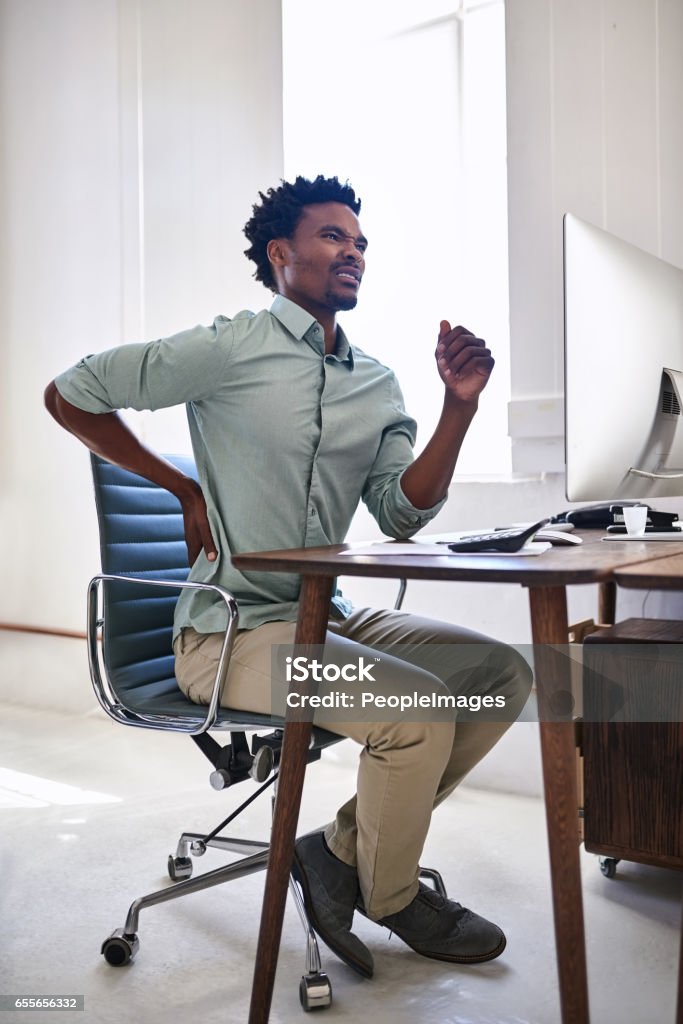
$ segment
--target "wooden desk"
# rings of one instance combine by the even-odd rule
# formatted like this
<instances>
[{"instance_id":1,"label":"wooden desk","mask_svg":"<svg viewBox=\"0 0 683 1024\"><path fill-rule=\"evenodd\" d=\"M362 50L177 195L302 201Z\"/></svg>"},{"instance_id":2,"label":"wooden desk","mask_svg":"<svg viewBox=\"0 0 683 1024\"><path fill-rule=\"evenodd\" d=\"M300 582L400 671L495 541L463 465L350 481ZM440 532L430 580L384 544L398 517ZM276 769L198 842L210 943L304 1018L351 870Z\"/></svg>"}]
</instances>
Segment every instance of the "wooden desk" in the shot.
<instances>
[{"instance_id":1,"label":"wooden desk","mask_svg":"<svg viewBox=\"0 0 683 1024\"><path fill-rule=\"evenodd\" d=\"M683 590L683 555L676 544L667 557L663 557L657 552L658 557L649 559L643 557L634 565L620 567L613 575L618 586L627 588L669 590ZM679 963L678 994L676 1024L683 1024L683 917L682 917ZM652 555L651 549L653 544L643 546L646 550L642 553Z\"/></svg>"},{"instance_id":2,"label":"wooden desk","mask_svg":"<svg viewBox=\"0 0 683 1024\"><path fill-rule=\"evenodd\" d=\"M679 555L683 565L683 543L665 545L602 542L594 533L585 533L583 546L557 547L539 557L453 556L414 555L394 556L344 555L353 545L233 555L233 562L240 571L269 571L302 574L302 585L295 643L305 645L323 643L334 576L358 576L450 581L514 583L528 588L539 705L541 742L562 1022L566 1024L589 1024L583 913L577 831L577 802L573 724L567 720L551 720L553 707L562 706L562 697L570 690L567 659L550 645L566 645L568 628L566 585L611 582L618 571L643 560ZM311 723L291 721L286 727L253 984L249 1024L264 1024L268 1021L305 768L305 755L310 737Z\"/></svg>"}]
</instances>

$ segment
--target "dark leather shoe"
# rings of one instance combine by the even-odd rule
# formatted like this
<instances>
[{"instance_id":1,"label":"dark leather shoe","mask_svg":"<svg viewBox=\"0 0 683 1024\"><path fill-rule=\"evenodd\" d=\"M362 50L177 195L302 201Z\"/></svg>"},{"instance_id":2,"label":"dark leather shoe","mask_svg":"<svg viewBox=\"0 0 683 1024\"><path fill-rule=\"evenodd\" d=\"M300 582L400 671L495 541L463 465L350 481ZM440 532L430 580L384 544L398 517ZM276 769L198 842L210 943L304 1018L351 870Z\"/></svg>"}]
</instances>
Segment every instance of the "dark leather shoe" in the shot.
<instances>
[{"instance_id":1,"label":"dark leather shoe","mask_svg":"<svg viewBox=\"0 0 683 1024\"><path fill-rule=\"evenodd\" d=\"M365 945L350 931L356 902L359 896L358 878L356 869L344 863L329 852L324 842L322 831L302 837L296 842L292 874L301 887L304 903L311 923L317 934L340 959L363 976L369 978L373 976L374 966L372 955Z\"/></svg>"},{"instance_id":2,"label":"dark leather shoe","mask_svg":"<svg viewBox=\"0 0 683 1024\"><path fill-rule=\"evenodd\" d=\"M401 911L383 918L377 922L394 932L417 953L433 959L465 964L482 962L496 958L505 950L506 942L504 934L498 926L457 903L442 896L420 881L420 889L415 898Z\"/></svg>"}]
</instances>

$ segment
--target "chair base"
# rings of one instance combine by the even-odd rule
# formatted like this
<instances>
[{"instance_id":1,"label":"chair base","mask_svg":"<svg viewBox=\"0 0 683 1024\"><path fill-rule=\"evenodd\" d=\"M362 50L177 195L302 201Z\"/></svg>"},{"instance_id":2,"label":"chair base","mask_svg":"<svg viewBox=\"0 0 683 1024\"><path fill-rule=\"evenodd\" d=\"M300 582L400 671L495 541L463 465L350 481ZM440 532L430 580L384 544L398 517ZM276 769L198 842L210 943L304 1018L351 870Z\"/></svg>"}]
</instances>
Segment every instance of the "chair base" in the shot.
<instances>
[{"instance_id":1,"label":"chair base","mask_svg":"<svg viewBox=\"0 0 683 1024\"><path fill-rule=\"evenodd\" d=\"M113 932L102 944L101 952L110 965L120 967L133 962L141 944L137 932L140 913L143 909L236 879L266 868L268 859L269 843L229 837L216 837L206 840L198 833L183 833L178 843L176 854L168 857L169 876L176 884L138 898L130 906L124 927ZM291 877L290 888L306 934L306 973L300 978L299 993L301 1005L305 1012L329 1007L332 1002L332 989L329 979L322 969L317 939L308 919L300 892ZM186 855L202 856L208 846L231 852L248 853L239 860L192 879L192 860Z\"/></svg>"},{"instance_id":2,"label":"chair base","mask_svg":"<svg viewBox=\"0 0 683 1024\"><path fill-rule=\"evenodd\" d=\"M269 843L233 837L214 836L210 838L197 833L184 832L179 839L175 855L168 855L168 874L175 884L138 898L131 905L123 928L115 930L102 944L101 952L110 965L120 967L133 962L141 944L137 933L140 912L148 907L172 900L263 870L267 867ZM306 954L305 973L299 982L299 996L303 1010L325 1009L332 1004L332 990L330 982L322 967L317 938L310 923L298 885L290 875L289 887L306 935ZM192 878L192 857L202 856L208 847L244 854L238 861ZM441 895L446 896L446 889L439 871L426 868L421 870L420 877L430 882Z\"/></svg>"}]
</instances>

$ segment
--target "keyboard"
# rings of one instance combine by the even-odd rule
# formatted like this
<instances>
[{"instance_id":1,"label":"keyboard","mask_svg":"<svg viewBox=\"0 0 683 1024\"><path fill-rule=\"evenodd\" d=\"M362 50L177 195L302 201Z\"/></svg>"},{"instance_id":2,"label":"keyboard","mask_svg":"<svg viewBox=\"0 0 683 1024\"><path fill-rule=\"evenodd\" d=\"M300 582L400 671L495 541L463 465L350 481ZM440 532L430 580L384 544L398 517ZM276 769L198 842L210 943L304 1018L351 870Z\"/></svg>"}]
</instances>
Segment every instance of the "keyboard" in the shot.
<instances>
[{"instance_id":1,"label":"keyboard","mask_svg":"<svg viewBox=\"0 0 683 1024\"><path fill-rule=\"evenodd\" d=\"M455 542L446 544L449 550L462 553L482 551L501 552L509 553L519 551L529 539L549 521L547 518L526 527L498 530L491 532L476 534L471 534Z\"/></svg>"}]
</instances>

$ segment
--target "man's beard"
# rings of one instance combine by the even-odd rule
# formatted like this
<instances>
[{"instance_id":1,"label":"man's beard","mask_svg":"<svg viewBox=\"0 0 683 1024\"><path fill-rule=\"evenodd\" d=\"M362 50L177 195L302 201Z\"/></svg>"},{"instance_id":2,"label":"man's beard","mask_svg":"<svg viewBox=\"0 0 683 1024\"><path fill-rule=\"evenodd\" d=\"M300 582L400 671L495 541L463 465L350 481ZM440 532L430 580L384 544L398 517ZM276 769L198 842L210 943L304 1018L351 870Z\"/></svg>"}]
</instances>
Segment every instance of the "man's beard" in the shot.
<instances>
[{"instance_id":1,"label":"man's beard","mask_svg":"<svg viewBox=\"0 0 683 1024\"><path fill-rule=\"evenodd\" d=\"M343 296L328 290L325 297L325 305L334 312L347 311L353 309L357 304L358 299L357 295L353 295Z\"/></svg>"}]
</instances>

